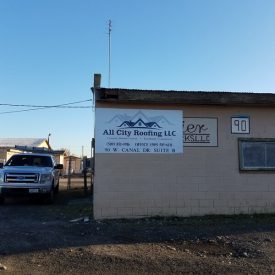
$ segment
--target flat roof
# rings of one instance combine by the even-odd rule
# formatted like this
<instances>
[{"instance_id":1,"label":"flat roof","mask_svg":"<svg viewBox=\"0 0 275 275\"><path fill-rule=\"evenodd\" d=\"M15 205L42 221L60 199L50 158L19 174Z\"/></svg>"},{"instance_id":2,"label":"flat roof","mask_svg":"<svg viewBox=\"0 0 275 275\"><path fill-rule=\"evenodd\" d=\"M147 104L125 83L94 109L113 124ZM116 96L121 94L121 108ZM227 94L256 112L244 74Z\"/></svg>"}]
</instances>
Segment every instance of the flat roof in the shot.
<instances>
[{"instance_id":1,"label":"flat roof","mask_svg":"<svg viewBox=\"0 0 275 275\"><path fill-rule=\"evenodd\" d=\"M253 106L275 106L275 93L262 93L240 92L227 92L187 91L159 90L144 90L132 89L110 88L92 88L95 93L96 102L131 103L149 103L172 104L207 105L246 105Z\"/></svg>"}]
</instances>

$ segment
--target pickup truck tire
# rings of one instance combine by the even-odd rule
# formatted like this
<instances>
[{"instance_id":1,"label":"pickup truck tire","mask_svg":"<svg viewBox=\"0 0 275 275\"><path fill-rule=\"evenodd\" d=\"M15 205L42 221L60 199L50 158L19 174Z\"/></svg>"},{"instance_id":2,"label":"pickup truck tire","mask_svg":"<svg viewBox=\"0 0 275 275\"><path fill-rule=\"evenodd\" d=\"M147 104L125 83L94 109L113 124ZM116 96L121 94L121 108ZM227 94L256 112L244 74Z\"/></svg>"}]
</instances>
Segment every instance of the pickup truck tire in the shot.
<instances>
[{"instance_id":1,"label":"pickup truck tire","mask_svg":"<svg viewBox=\"0 0 275 275\"><path fill-rule=\"evenodd\" d=\"M46 195L45 202L47 204L52 204L54 203L55 195L55 189L53 183L52 186L50 193Z\"/></svg>"},{"instance_id":2,"label":"pickup truck tire","mask_svg":"<svg viewBox=\"0 0 275 275\"><path fill-rule=\"evenodd\" d=\"M0 205L3 204L4 204L5 200L5 198L1 197L0 198Z\"/></svg>"},{"instance_id":3,"label":"pickup truck tire","mask_svg":"<svg viewBox=\"0 0 275 275\"><path fill-rule=\"evenodd\" d=\"M57 194L59 193L59 179L58 182L55 188L54 189L54 193Z\"/></svg>"}]
</instances>

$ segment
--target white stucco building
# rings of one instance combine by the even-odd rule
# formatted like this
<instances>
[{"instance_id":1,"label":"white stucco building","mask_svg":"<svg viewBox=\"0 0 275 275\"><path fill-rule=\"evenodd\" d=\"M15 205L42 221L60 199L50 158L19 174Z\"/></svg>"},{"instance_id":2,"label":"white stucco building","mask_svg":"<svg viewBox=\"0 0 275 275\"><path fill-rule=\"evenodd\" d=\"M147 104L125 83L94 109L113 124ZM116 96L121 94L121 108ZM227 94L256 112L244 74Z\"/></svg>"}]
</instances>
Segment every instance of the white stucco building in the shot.
<instances>
[{"instance_id":1,"label":"white stucco building","mask_svg":"<svg viewBox=\"0 0 275 275\"><path fill-rule=\"evenodd\" d=\"M183 216L217 214L264 213L275 212L275 94L216 92L162 91L123 89L106 89L96 85L93 89L96 99L96 114L95 118L96 130L94 196L94 215L95 219L116 218L133 218L151 216Z\"/></svg>"}]
</instances>

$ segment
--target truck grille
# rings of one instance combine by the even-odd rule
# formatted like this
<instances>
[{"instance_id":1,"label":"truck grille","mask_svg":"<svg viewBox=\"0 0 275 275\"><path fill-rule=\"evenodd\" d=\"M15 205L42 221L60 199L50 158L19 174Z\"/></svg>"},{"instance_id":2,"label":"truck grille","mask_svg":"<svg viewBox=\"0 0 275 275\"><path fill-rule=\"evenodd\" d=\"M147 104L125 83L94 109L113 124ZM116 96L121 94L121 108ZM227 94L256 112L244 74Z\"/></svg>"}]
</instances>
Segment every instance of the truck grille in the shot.
<instances>
[{"instance_id":1,"label":"truck grille","mask_svg":"<svg viewBox=\"0 0 275 275\"><path fill-rule=\"evenodd\" d=\"M35 173L6 173L5 176L5 182L12 183L37 183L39 180L39 174Z\"/></svg>"}]
</instances>

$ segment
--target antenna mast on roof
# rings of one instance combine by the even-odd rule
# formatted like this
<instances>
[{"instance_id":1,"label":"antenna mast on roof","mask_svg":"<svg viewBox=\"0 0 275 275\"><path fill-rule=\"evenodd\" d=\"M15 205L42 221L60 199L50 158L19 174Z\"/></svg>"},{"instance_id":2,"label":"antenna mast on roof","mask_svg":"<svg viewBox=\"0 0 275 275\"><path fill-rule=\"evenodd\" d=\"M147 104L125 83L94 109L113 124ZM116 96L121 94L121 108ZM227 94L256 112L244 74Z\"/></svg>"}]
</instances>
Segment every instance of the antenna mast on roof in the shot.
<instances>
[{"instance_id":1,"label":"antenna mast on roof","mask_svg":"<svg viewBox=\"0 0 275 275\"><path fill-rule=\"evenodd\" d=\"M112 26L112 22L113 21L109 20L108 27L108 32L109 42L108 40L109 44L108 50L109 52L109 73L108 82L108 86L110 89L111 75L111 36Z\"/></svg>"}]
</instances>

